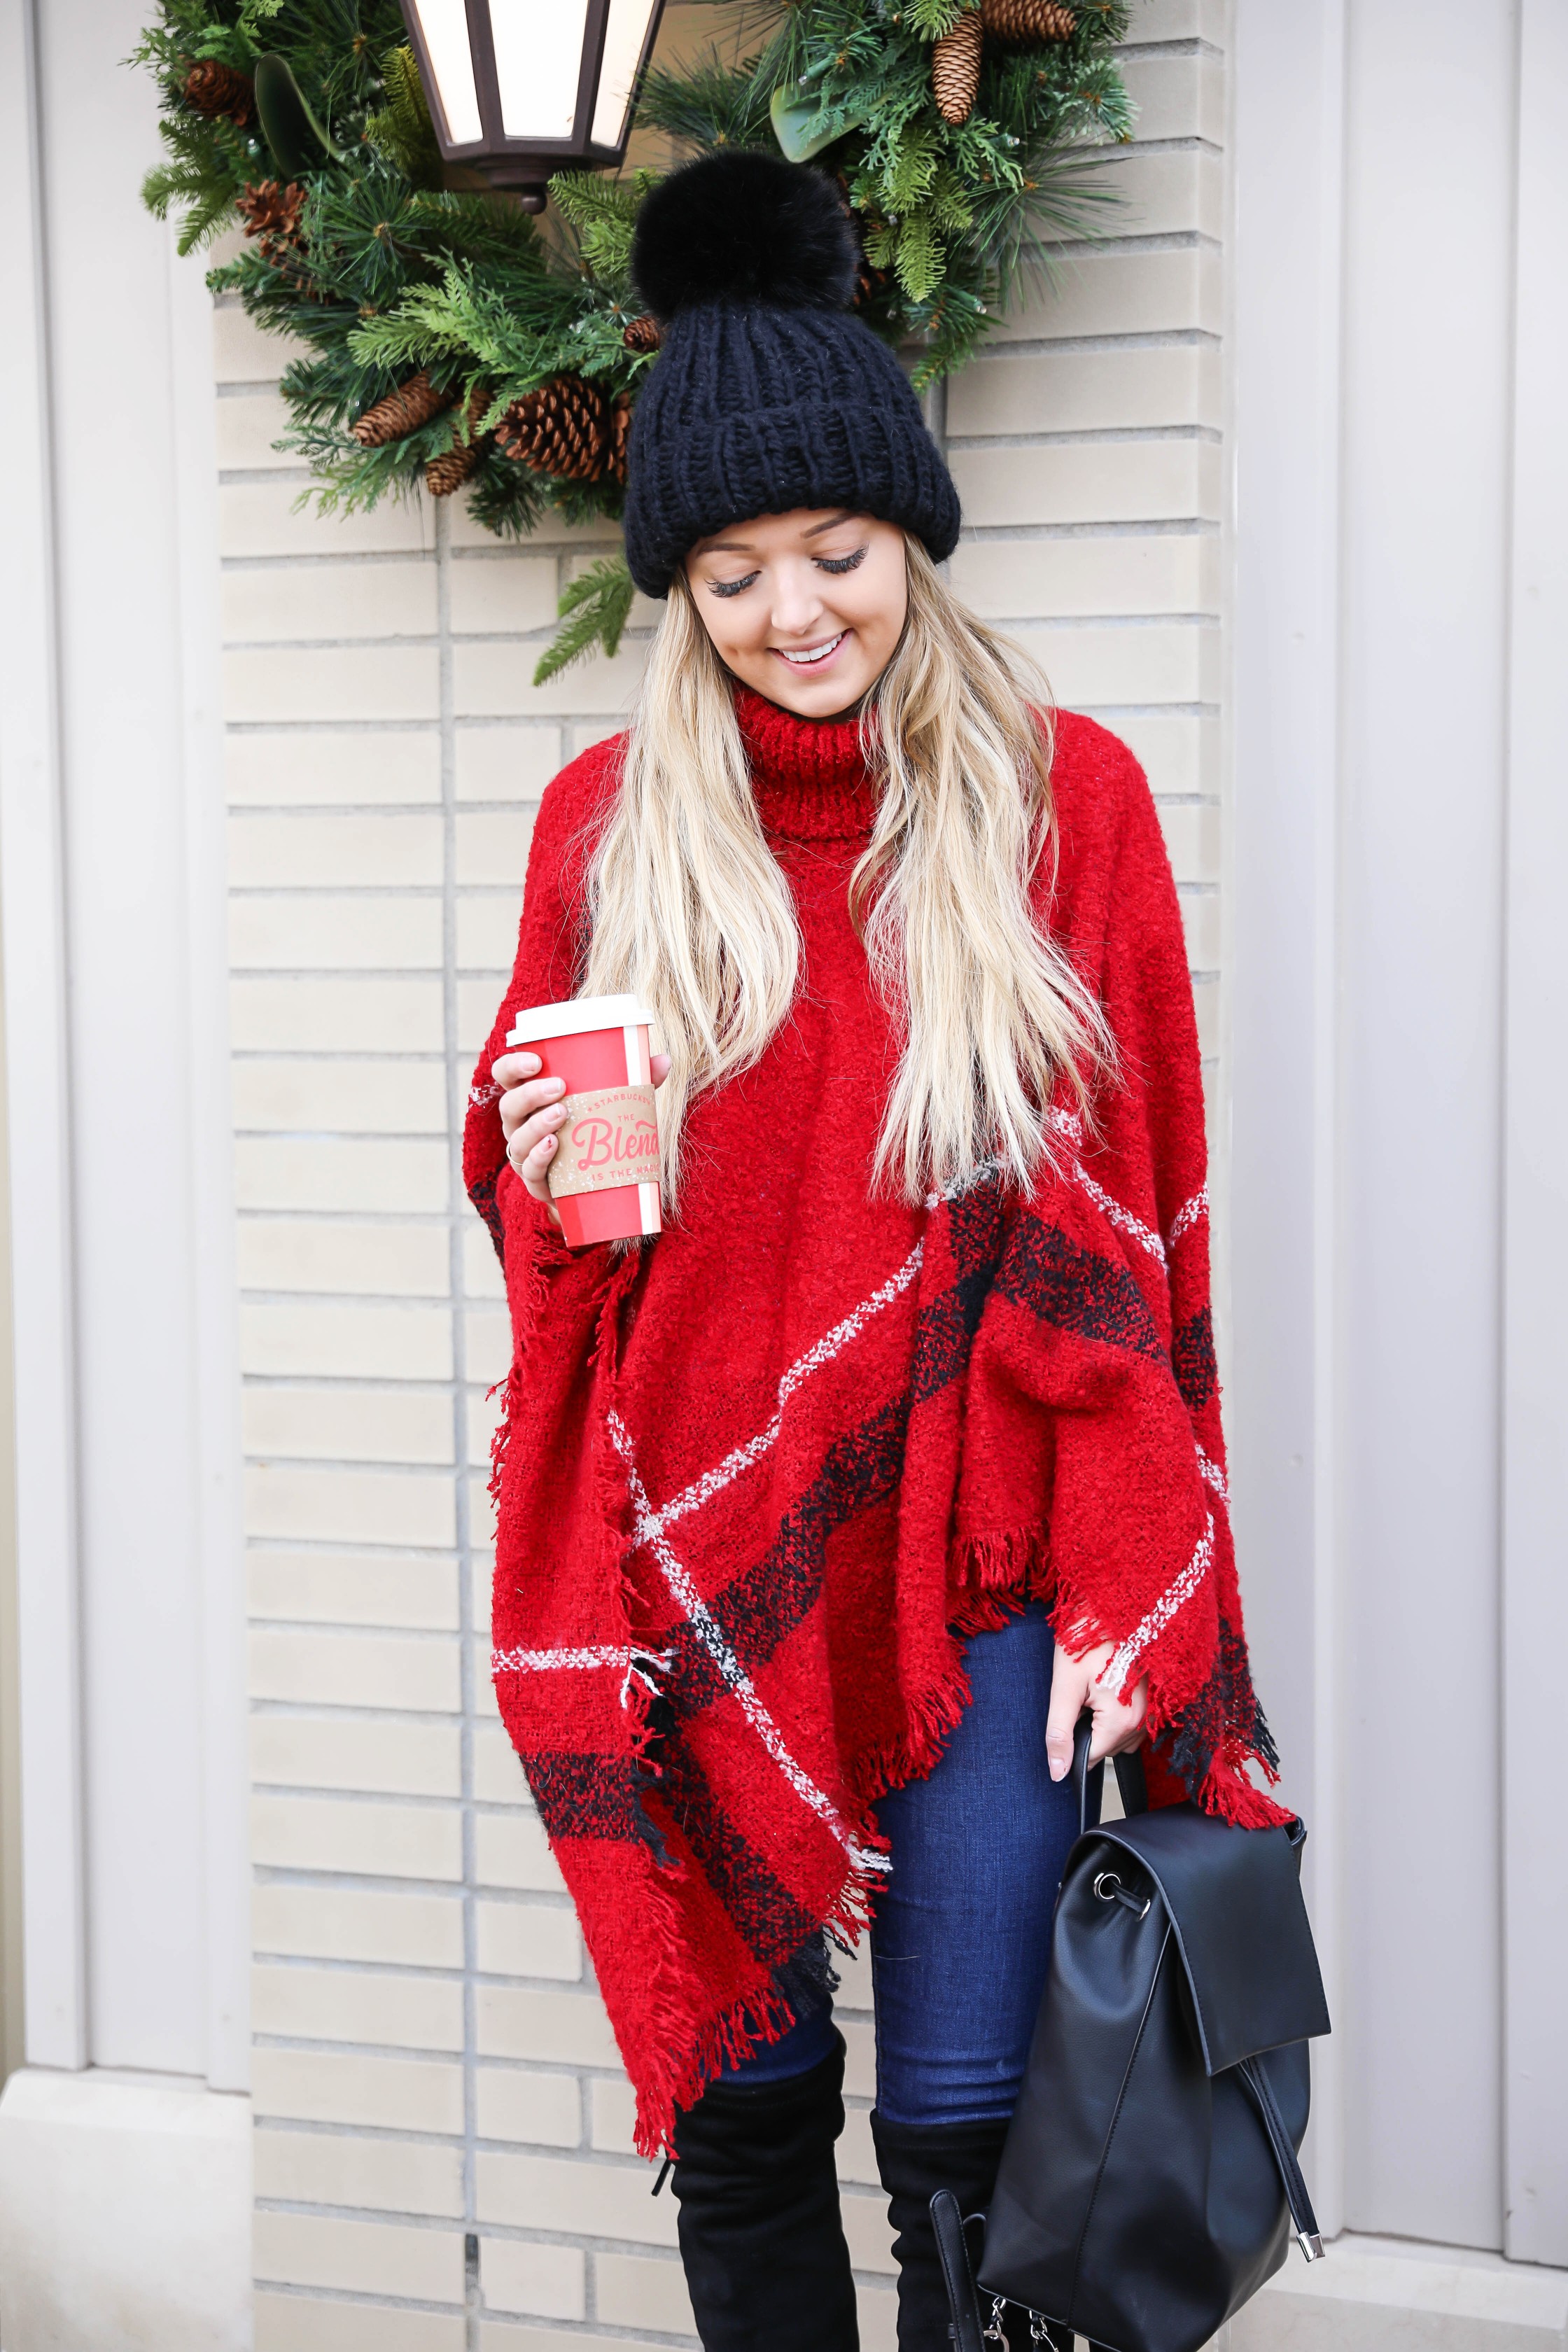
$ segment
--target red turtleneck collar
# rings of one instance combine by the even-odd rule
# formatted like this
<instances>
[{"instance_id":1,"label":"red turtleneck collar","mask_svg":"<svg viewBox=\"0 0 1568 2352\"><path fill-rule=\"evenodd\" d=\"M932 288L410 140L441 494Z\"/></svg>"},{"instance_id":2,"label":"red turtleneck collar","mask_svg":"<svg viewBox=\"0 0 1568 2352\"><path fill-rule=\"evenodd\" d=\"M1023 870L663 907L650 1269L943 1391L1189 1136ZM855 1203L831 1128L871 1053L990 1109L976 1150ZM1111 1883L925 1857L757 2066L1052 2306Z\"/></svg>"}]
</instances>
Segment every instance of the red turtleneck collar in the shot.
<instances>
[{"instance_id":1,"label":"red turtleneck collar","mask_svg":"<svg viewBox=\"0 0 1568 2352\"><path fill-rule=\"evenodd\" d=\"M875 818L877 794L864 760L858 721L813 721L799 717L742 686L736 690L736 709L752 769L754 791L765 831L785 838L850 839L868 835Z\"/></svg>"}]
</instances>

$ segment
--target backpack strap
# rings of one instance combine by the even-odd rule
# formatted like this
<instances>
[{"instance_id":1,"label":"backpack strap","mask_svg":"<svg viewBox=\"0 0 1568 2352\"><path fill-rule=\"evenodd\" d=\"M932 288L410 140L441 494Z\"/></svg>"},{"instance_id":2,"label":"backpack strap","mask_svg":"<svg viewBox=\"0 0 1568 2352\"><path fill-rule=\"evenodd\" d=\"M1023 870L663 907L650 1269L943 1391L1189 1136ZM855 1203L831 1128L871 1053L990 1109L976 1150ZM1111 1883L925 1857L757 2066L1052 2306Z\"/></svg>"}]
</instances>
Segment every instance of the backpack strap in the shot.
<instances>
[{"instance_id":1,"label":"backpack strap","mask_svg":"<svg viewBox=\"0 0 1568 2352\"><path fill-rule=\"evenodd\" d=\"M1078 1801L1079 1835L1100 1825L1101 1818L1104 1762L1089 1767L1089 1757L1094 1721L1091 1710L1084 1709L1075 1726L1072 1778ZM1150 1810L1141 1747L1112 1758L1124 1814L1131 1817Z\"/></svg>"},{"instance_id":2,"label":"backpack strap","mask_svg":"<svg viewBox=\"0 0 1568 2352\"><path fill-rule=\"evenodd\" d=\"M951 2189L939 2189L931 2199L930 2210L942 2275L952 2316L952 2339L957 2352L984 2352L981 2310L964 2233L963 2220L958 2200Z\"/></svg>"},{"instance_id":3,"label":"backpack strap","mask_svg":"<svg viewBox=\"0 0 1568 2352\"><path fill-rule=\"evenodd\" d=\"M1288 2130L1280 2115L1268 2077L1254 2057L1240 2061L1236 2071L1250 2095L1263 2123L1279 2170L1298 2241L1309 2264L1321 2258L1324 2251L1310 2195Z\"/></svg>"}]
</instances>

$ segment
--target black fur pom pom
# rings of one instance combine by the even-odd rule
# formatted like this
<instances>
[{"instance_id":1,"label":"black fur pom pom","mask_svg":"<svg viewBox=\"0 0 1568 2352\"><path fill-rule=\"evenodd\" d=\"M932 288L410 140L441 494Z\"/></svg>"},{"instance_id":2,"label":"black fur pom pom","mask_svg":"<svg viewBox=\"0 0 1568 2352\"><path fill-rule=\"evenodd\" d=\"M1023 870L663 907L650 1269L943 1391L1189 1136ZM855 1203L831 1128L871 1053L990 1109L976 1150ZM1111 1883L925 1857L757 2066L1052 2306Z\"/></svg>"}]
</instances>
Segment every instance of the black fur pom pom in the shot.
<instances>
[{"instance_id":1,"label":"black fur pom pom","mask_svg":"<svg viewBox=\"0 0 1568 2352\"><path fill-rule=\"evenodd\" d=\"M834 186L817 172L764 153L737 151L708 156L680 168L649 194L639 212L632 252L632 273L643 300L662 323L693 306L724 300L765 303L785 308L847 308L853 300L858 265L854 236Z\"/></svg>"}]
</instances>

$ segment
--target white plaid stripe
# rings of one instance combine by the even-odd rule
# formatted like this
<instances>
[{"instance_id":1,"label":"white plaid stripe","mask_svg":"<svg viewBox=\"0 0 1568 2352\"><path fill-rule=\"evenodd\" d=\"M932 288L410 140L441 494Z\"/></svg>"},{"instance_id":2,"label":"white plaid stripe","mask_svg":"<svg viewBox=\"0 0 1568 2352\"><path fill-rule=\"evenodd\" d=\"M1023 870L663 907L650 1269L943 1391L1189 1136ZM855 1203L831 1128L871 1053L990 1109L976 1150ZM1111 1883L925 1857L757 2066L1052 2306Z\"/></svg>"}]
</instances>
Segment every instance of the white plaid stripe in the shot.
<instances>
[{"instance_id":1,"label":"white plaid stripe","mask_svg":"<svg viewBox=\"0 0 1568 2352\"><path fill-rule=\"evenodd\" d=\"M1070 1168L1066 1171L1094 1202L1109 1221L1163 1265L1166 1262L1166 1248L1159 1234L1120 1202L1087 1173L1077 1156L1083 1139L1083 1124L1077 1115L1058 1108L1049 1113L1047 1122L1052 1130L1068 1143L1074 1155Z\"/></svg>"},{"instance_id":2,"label":"white plaid stripe","mask_svg":"<svg viewBox=\"0 0 1568 2352\"><path fill-rule=\"evenodd\" d=\"M541 1650L522 1648L492 1651L491 1674L511 1672L586 1671L601 1668L625 1668L649 1654L628 1645L571 1647Z\"/></svg>"},{"instance_id":3,"label":"white plaid stripe","mask_svg":"<svg viewBox=\"0 0 1568 2352\"><path fill-rule=\"evenodd\" d=\"M778 1727L689 1575L657 1524L636 1464L630 1438L617 1413L608 1415L609 1432L626 1467L639 1542L647 1542L671 1593L689 1618L752 1727L801 1801L825 1823L852 1862L862 1871L885 1872L890 1867L888 1858L858 1844L833 1804L792 1756Z\"/></svg>"},{"instance_id":4,"label":"white plaid stripe","mask_svg":"<svg viewBox=\"0 0 1568 2352\"><path fill-rule=\"evenodd\" d=\"M1214 1548L1214 1523L1211 1516L1192 1559L1111 1658L1096 1679L1112 1692L1121 1689L1134 1665L1184 1604L1199 1590L1212 1565Z\"/></svg>"},{"instance_id":5,"label":"white plaid stripe","mask_svg":"<svg viewBox=\"0 0 1568 2352\"><path fill-rule=\"evenodd\" d=\"M698 1508L767 1453L779 1438L785 1404L806 1380L842 1352L879 1311L915 1280L923 1259L923 1242L917 1244L901 1268L784 1371L777 1389L778 1409L768 1424L649 1517L650 1529L658 1532Z\"/></svg>"},{"instance_id":6,"label":"white plaid stripe","mask_svg":"<svg viewBox=\"0 0 1568 2352\"><path fill-rule=\"evenodd\" d=\"M1225 1475L1218 1465L1210 1460L1200 1446L1195 1449L1201 1476L1218 1498L1228 1507L1228 1488Z\"/></svg>"},{"instance_id":7,"label":"white plaid stripe","mask_svg":"<svg viewBox=\"0 0 1568 2352\"><path fill-rule=\"evenodd\" d=\"M1159 1234L1126 1209L1088 1175L1079 1163L1075 1163L1074 1179L1096 1203L1110 1222L1134 1241L1163 1265L1166 1263L1166 1248Z\"/></svg>"},{"instance_id":8,"label":"white plaid stripe","mask_svg":"<svg viewBox=\"0 0 1568 2352\"><path fill-rule=\"evenodd\" d=\"M1172 1223L1169 1233L1169 1244L1173 1247L1207 1213L1209 1206L1208 1188L1205 1182L1178 1211Z\"/></svg>"}]
</instances>

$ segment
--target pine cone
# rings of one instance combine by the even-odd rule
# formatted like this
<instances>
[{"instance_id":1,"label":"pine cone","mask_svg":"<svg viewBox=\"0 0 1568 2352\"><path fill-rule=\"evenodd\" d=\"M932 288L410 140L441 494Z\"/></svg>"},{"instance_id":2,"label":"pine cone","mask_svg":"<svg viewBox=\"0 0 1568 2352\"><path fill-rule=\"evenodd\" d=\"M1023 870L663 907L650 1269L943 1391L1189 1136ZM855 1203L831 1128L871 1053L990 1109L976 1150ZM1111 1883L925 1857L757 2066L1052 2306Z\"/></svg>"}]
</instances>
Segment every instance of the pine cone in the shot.
<instances>
[{"instance_id":1,"label":"pine cone","mask_svg":"<svg viewBox=\"0 0 1568 2352\"><path fill-rule=\"evenodd\" d=\"M1065 41L1071 37L1077 26L1077 13L1072 7L1058 4L1058 0L981 0L984 31L1001 42L1020 46Z\"/></svg>"},{"instance_id":2,"label":"pine cone","mask_svg":"<svg viewBox=\"0 0 1568 2352\"><path fill-rule=\"evenodd\" d=\"M627 482L629 443L633 412L632 394L624 391L616 394L611 404L608 422L609 449L605 470L609 477L623 487Z\"/></svg>"},{"instance_id":3,"label":"pine cone","mask_svg":"<svg viewBox=\"0 0 1568 2352\"><path fill-rule=\"evenodd\" d=\"M603 476L609 443L608 416L604 394L579 375L564 374L552 379L511 404L498 428L499 444L508 456L541 473L561 478L590 480Z\"/></svg>"},{"instance_id":4,"label":"pine cone","mask_svg":"<svg viewBox=\"0 0 1568 2352\"><path fill-rule=\"evenodd\" d=\"M235 202L244 222L246 237L257 239L263 256L271 261L301 248L300 226L306 191L298 184L270 180L243 187Z\"/></svg>"},{"instance_id":5,"label":"pine cone","mask_svg":"<svg viewBox=\"0 0 1568 2352\"><path fill-rule=\"evenodd\" d=\"M453 404L453 394L435 391L427 371L422 370L394 391L371 405L351 427L353 436L365 448L379 447L411 434Z\"/></svg>"},{"instance_id":6,"label":"pine cone","mask_svg":"<svg viewBox=\"0 0 1568 2352\"><path fill-rule=\"evenodd\" d=\"M628 351L637 353L650 353L659 349L662 341L662 331L657 319L650 313L645 313L628 322L623 331L623 343Z\"/></svg>"},{"instance_id":7,"label":"pine cone","mask_svg":"<svg viewBox=\"0 0 1568 2352\"><path fill-rule=\"evenodd\" d=\"M186 103L208 119L226 118L239 127L247 127L254 118L254 91L252 83L245 75L216 59L199 61L189 69L183 86L183 96Z\"/></svg>"},{"instance_id":8,"label":"pine cone","mask_svg":"<svg viewBox=\"0 0 1568 2352\"><path fill-rule=\"evenodd\" d=\"M984 31L980 9L969 9L959 18L950 32L937 40L932 48L931 73L932 91L938 108L946 121L956 128L967 121L973 110L979 84Z\"/></svg>"},{"instance_id":9,"label":"pine cone","mask_svg":"<svg viewBox=\"0 0 1568 2352\"><path fill-rule=\"evenodd\" d=\"M459 434L451 449L428 462L425 469L426 490L434 498L449 497L462 486L478 468L492 436L479 434L478 426L491 400L490 388L481 383L475 386L464 409Z\"/></svg>"}]
</instances>

